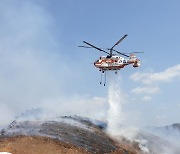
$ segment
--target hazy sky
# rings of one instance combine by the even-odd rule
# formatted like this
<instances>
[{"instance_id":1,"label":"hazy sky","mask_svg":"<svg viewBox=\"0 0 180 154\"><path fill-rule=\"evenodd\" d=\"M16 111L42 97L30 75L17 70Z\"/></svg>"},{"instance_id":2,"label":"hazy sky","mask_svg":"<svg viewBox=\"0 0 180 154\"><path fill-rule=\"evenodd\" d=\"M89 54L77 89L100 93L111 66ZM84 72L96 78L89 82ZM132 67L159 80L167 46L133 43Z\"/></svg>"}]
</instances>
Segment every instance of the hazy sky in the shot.
<instances>
[{"instance_id":1,"label":"hazy sky","mask_svg":"<svg viewBox=\"0 0 180 154\"><path fill-rule=\"evenodd\" d=\"M14 116L27 109L40 107L49 108L58 112L65 111L87 116L98 115L97 118L101 118L105 117L108 106L107 102L108 86L104 87L99 85L100 75L99 71L93 66L93 62L100 56L104 54L92 49L85 49L76 47L83 44L83 40L90 42L100 47L110 47L125 34L129 35L116 49L123 52L143 51L146 53L137 55L141 60L141 67L135 69L129 66L119 72L117 76L109 72L107 80L117 82L127 102L123 106L123 110L134 117L133 121L140 123L152 125L159 125L170 124L176 122L180 122L180 99L179 95L180 87L180 45L179 47L180 25L180 0L167 1L161 0L155 1L133 0L115 0L111 1L105 0L52 0L0 0L0 106L1 112L0 125Z\"/></svg>"}]
</instances>

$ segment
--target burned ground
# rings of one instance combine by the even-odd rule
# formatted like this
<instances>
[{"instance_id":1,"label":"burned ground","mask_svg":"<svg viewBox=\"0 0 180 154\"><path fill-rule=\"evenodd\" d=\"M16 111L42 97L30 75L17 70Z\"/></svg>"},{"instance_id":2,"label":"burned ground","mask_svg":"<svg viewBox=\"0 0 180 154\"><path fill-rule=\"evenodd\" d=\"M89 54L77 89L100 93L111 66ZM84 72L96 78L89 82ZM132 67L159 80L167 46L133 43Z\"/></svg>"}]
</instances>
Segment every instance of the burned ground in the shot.
<instances>
[{"instance_id":1,"label":"burned ground","mask_svg":"<svg viewBox=\"0 0 180 154\"><path fill-rule=\"evenodd\" d=\"M5 128L0 131L0 151L12 152L13 154L30 153L40 154L43 153L51 154L62 153L96 153L103 154L101 153L124 154L139 154L146 153L157 154L169 151L174 154L179 154L180 150L174 145L167 141L152 134L145 132L141 131L137 133L135 140L131 142L122 137L121 140L113 138L106 133L107 124L104 122L93 120L87 118L83 118L76 116L65 116L63 117L57 117L56 120L42 121L38 120L34 121L13 121L9 126ZM148 149L148 152L143 151L143 149Z\"/></svg>"},{"instance_id":2,"label":"burned ground","mask_svg":"<svg viewBox=\"0 0 180 154\"><path fill-rule=\"evenodd\" d=\"M7 128L1 131L0 140L0 151L3 151L15 153L49 153L47 154L54 153L85 153L108 153L133 154L137 153L138 149L120 144L107 135L103 130L105 125L97 121L96 120L96 125L92 122L87 119L83 119L76 117L62 117L57 121L27 121L19 122L15 121L10 124Z\"/></svg>"}]
</instances>

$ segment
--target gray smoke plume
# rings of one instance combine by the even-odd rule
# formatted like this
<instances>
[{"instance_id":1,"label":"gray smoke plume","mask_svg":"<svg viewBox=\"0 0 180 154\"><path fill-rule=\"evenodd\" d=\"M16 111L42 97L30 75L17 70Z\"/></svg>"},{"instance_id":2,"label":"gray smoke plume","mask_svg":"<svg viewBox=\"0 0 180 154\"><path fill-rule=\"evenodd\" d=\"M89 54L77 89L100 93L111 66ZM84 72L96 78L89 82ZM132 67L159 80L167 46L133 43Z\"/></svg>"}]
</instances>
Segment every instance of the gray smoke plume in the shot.
<instances>
[{"instance_id":1,"label":"gray smoke plume","mask_svg":"<svg viewBox=\"0 0 180 154\"><path fill-rule=\"evenodd\" d=\"M55 22L51 16L42 8L34 3L30 1L12 1L9 0L5 1L0 1L0 19L1 23L0 30L0 104L1 114L0 121L0 125L4 124L12 119L16 115L20 112L29 108L35 107L39 107L39 103L43 101L43 99L48 98L55 96L61 92L60 86L63 84L57 81L57 74L52 73L54 71L53 65L58 61L54 58L58 56L56 51L58 48L56 40L52 38L53 32L52 30L55 26Z\"/></svg>"}]
</instances>

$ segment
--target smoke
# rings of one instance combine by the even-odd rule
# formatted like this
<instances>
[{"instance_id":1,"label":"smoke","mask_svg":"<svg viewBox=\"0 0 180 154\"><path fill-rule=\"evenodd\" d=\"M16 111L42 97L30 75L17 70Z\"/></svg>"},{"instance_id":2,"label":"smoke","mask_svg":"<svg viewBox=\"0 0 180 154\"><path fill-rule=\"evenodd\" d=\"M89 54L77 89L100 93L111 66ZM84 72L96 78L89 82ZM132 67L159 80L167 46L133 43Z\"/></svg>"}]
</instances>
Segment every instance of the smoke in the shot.
<instances>
[{"instance_id":1,"label":"smoke","mask_svg":"<svg viewBox=\"0 0 180 154\"><path fill-rule=\"evenodd\" d=\"M180 124L175 124L173 125L161 127L150 127L146 128L147 131L167 140L177 146L180 147Z\"/></svg>"},{"instance_id":2,"label":"smoke","mask_svg":"<svg viewBox=\"0 0 180 154\"><path fill-rule=\"evenodd\" d=\"M167 134L166 136L159 133L151 131L151 133L148 132L139 127L141 124L135 126L132 122L133 118L133 116L130 111L124 109L128 102L128 99L125 93L125 91L122 91L121 86L121 79L117 79L119 80L112 80L112 81L109 86L108 93L108 98L109 108L107 116L108 127L107 128L107 133L111 136L118 141L123 142L125 142L125 144L129 144L131 147L135 144L139 146L138 147L141 151L143 153L155 153L174 154L179 152L177 147L171 144L175 142L167 142L171 140L166 140L167 138ZM168 132L173 130L168 129ZM175 134L173 133L171 132L171 134Z\"/></svg>"},{"instance_id":3,"label":"smoke","mask_svg":"<svg viewBox=\"0 0 180 154\"><path fill-rule=\"evenodd\" d=\"M106 98L100 97L79 96L78 96L71 96L69 99L68 97L62 98L63 97L51 99L46 99L42 101L43 111L44 109L47 113L51 113L51 116L54 115L62 116L67 115L71 115L71 116L75 115L92 118L93 119L105 120L108 106Z\"/></svg>"},{"instance_id":4,"label":"smoke","mask_svg":"<svg viewBox=\"0 0 180 154\"><path fill-rule=\"evenodd\" d=\"M12 1L6 0L8 1L1 1L0 10L0 18L1 22L0 31L0 104L1 114L0 121L0 125L7 123L11 119L20 112L28 108L37 107L39 106L38 102L39 102L46 97L51 97L61 92L61 89L58 87L62 84L57 81L56 76L51 75L53 71L53 66L56 61L55 56L59 56L56 54L57 46L56 40L52 39L52 30L55 23L51 15L47 13L44 9L34 3L27 1Z\"/></svg>"},{"instance_id":5,"label":"smoke","mask_svg":"<svg viewBox=\"0 0 180 154\"><path fill-rule=\"evenodd\" d=\"M0 103L0 116L1 114L0 122L0 126L7 123L7 121L10 121L12 119L13 113L6 104L2 103Z\"/></svg>"},{"instance_id":6,"label":"smoke","mask_svg":"<svg viewBox=\"0 0 180 154\"><path fill-rule=\"evenodd\" d=\"M66 53L61 49L61 28L55 17L51 14L51 10L49 10L35 1L22 0L8 0L0 2L0 19L1 23L0 28L0 112L2 116L0 118L0 125L8 124L16 116L29 109L35 108L39 108L43 109L45 113L49 113L51 116L58 115L70 115L75 114L103 120L106 119L106 113L108 106L106 98L89 96L81 92L82 94L77 94L79 89L81 89L81 76L83 73L77 71L82 71L83 68L76 68L77 61L72 63L69 57L73 57L67 50ZM76 92L72 94L72 88Z\"/></svg>"}]
</instances>

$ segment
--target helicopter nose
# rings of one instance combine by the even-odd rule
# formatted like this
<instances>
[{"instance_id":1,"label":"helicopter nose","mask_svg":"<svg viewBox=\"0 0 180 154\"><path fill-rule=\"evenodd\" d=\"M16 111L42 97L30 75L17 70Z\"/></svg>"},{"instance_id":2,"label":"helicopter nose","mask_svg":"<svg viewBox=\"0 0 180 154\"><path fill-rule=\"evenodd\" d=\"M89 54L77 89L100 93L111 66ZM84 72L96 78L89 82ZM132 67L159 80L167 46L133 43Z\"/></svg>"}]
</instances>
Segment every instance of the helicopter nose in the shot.
<instances>
[{"instance_id":1,"label":"helicopter nose","mask_svg":"<svg viewBox=\"0 0 180 154\"><path fill-rule=\"evenodd\" d=\"M99 61L95 61L94 64L94 66L96 66L98 62Z\"/></svg>"}]
</instances>

